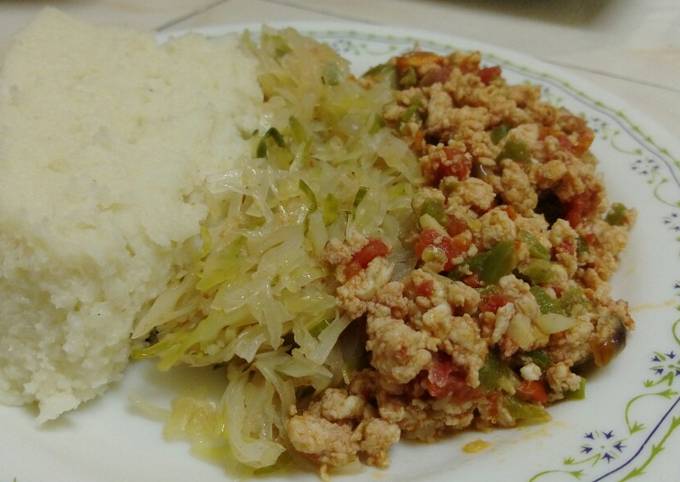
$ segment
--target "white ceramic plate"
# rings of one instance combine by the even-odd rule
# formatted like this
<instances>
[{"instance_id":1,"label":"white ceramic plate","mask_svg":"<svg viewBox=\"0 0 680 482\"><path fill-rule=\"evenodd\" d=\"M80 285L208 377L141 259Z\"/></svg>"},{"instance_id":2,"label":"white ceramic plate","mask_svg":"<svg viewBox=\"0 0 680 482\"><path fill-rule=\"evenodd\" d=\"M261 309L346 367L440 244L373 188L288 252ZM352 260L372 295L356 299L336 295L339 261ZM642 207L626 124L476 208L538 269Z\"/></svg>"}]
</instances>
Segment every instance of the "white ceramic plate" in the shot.
<instances>
[{"instance_id":1,"label":"white ceramic plate","mask_svg":"<svg viewBox=\"0 0 680 482\"><path fill-rule=\"evenodd\" d=\"M676 308L680 305L680 161L680 145L659 126L611 95L560 70L520 54L454 37L423 32L350 23L296 23L287 24L330 44L353 62L356 73L414 46L442 53L455 49L481 50L486 64L500 64L509 81L539 83L550 100L585 116L598 134L592 150L599 158L610 198L638 208L639 218L613 283L615 296L629 300L638 324L625 351L610 364L589 379L587 400L560 404L550 409L554 420L546 425L485 433L466 432L433 445L403 443L394 449L391 466L387 472L369 468L350 476L356 481L388 480L557 482L562 481L680 481L677 457L680 446L680 318ZM163 442L160 424L131 413L128 400L130 393L143 393L167 404L173 390L197 386L195 371L181 370L174 377L159 375L151 365L137 364L130 368L123 382L113 387L106 395L43 429L36 428L30 410L0 407L0 482L55 482L124 481L205 482L229 480L229 475L221 468L190 456L187 444ZM478 454L466 454L461 447L480 437L492 445ZM201 30L208 34L219 34L247 27L242 25ZM318 480L312 474L295 473L288 478Z\"/></svg>"}]
</instances>

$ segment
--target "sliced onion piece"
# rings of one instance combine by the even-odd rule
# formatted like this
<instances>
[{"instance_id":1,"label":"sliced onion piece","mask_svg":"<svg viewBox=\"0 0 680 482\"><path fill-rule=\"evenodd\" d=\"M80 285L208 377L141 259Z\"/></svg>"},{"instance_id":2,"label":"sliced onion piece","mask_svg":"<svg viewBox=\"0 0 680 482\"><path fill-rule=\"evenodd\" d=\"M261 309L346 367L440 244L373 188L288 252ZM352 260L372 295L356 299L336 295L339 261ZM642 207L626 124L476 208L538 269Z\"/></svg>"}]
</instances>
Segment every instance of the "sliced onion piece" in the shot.
<instances>
[{"instance_id":1,"label":"sliced onion piece","mask_svg":"<svg viewBox=\"0 0 680 482\"><path fill-rule=\"evenodd\" d=\"M533 327L530 318L521 313L517 313L511 320L508 328L507 335L523 350L529 350L536 340Z\"/></svg>"},{"instance_id":2,"label":"sliced onion piece","mask_svg":"<svg viewBox=\"0 0 680 482\"><path fill-rule=\"evenodd\" d=\"M537 318L536 323L542 332L548 335L568 330L576 324L577 319L556 313L547 313L541 315Z\"/></svg>"}]
</instances>

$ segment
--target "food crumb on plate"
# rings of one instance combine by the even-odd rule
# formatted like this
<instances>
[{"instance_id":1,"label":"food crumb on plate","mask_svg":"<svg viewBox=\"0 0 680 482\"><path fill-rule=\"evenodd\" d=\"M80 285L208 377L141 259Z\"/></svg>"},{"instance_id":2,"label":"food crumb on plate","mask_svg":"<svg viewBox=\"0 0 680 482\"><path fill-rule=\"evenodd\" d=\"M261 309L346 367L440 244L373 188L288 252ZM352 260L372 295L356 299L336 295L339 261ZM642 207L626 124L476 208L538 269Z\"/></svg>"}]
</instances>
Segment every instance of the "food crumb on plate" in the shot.
<instances>
[{"instance_id":1,"label":"food crumb on plate","mask_svg":"<svg viewBox=\"0 0 680 482\"><path fill-rule=\"evenodd\" d=\"M487 449L491 446L491 443L481 439L477 439L466 444L462 447L462 451L468 454L475 454L483 451Z\"/></svg>"}]
</instances>

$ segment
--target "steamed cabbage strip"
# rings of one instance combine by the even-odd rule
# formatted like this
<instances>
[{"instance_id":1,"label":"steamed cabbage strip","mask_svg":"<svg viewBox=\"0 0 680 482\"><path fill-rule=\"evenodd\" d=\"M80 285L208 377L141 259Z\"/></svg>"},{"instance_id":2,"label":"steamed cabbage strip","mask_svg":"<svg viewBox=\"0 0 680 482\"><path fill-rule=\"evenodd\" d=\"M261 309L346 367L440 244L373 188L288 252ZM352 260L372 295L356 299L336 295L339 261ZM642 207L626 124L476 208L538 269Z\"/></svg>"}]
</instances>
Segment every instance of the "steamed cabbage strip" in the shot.
<instances>
[{"instance_id":1,"label":"steamed cabbage strip","mask_svg":"<svg viewBox=\"0 0 680 482\"><path fill-rule=\"evenodd\" d=\"M222 400L216 404L190 399L175 402L170 420L174 435L183 433L196 444L207 444L224 455L224 459L258 469L275 464L286 445L285 420L301 393L314 393L347 378L347 367L357 367L356 360L345 360L337 342L351 321L341 316L335 303L333 274L322 260L324 246L330 238L344 239L350 229L385 240L393 246L391 256L399 266L411 264L410 251L403 244L399 233L410 232L414 222L411 206L412 193L419 180L419 167L408 146L377 122L392 94L388 83L365 89L350 75L347 62L329 48L289 29L277 32L265 28L258 43L245 36L242 43L260 62L259 80L265 100L260 130L247 134L252 141L253 159L244 159L241 165L208 178L208 193L211 209L196 245L195 261L159 296L137 324L134 334L140 341L133 354L137 358L155 357L162 371L183 363L191 366L226 365L228 384ZM185 423L189 414L204 421L204 437L197 437Z\"/></svg>"}]
</instances>

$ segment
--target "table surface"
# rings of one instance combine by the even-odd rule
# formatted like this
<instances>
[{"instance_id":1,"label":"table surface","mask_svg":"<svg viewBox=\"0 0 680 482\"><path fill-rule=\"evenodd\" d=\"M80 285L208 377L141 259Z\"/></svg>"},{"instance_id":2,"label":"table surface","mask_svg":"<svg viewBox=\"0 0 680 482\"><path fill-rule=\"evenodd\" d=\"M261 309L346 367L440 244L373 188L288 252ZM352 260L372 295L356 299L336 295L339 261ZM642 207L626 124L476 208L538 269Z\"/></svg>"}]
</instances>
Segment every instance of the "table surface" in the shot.
<instances>
[{"instance_id":1,"label":"table surface","mask_svg":"<svg viewBox=\"0 0 680 482\"><path fill-rule=\"evenodd\" d=\"M666 127L672 135L680 137L680 0L323 0L144 0L101 0L97 1L57 0L50 2L15 0L0 3L0 53L7 49L13 35L46 5L55 6L69 13L96 23L125 25L141 29L164 31L238 22L267 22L279 20L351 20L368 23L411 27L453 34L521 51L562 67L619 96Z\"/></svg>"}]
</instances>

